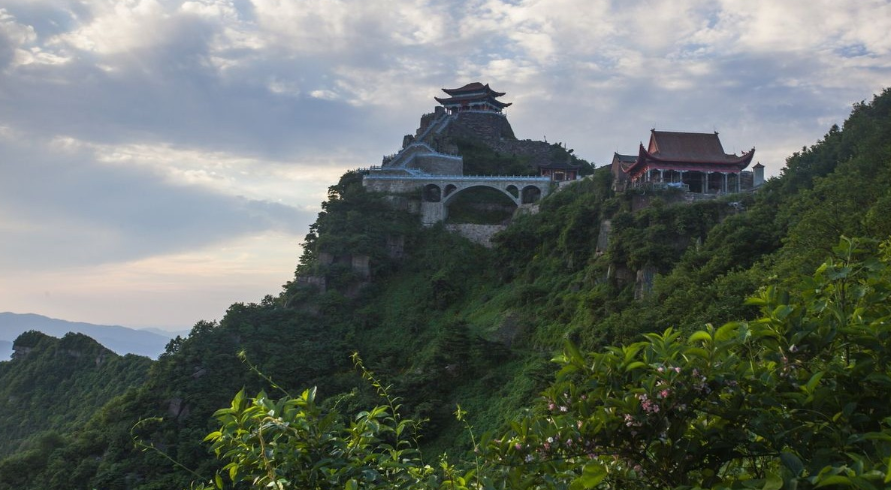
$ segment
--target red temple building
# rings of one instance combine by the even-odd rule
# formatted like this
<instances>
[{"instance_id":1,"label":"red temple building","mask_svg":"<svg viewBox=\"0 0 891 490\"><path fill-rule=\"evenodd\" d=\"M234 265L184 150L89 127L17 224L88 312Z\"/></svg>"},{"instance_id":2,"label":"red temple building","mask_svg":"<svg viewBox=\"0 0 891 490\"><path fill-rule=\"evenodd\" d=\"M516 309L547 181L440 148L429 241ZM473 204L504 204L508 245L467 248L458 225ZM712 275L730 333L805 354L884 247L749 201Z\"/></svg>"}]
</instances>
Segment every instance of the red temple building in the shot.
<instances>
[{"instance_id":1,"label":"red temple building","mask_svg":"<svg viewBox=\"0 0 891 490\"><path fill-rule=\"evenodd\" d=\"M674 186L683 188L691 192L707 194L738 192L742 190L741 172L752 162L755 149L739 155L725 153L717 133L693 133L657 131L653 129L648 146L640 145L637 157L632 161L624 155L616 155L613 162L615 174L620 174L632 187L649 186Z\"/></svg>"},{"instance_id":2,"label":"red temple building","mask_svg":"<svg viewBox=\"0 0 891 490\"><path fill-rule=\"evenodd\" d=\"M434 97L436 101L443 105L449 113L453 113L470 110L475 111L484 111L501 113L503 109L511 105L511 103L505 103L497 100L497 98L505 95L505 93L497 92L491 89L488 84L483 85L479 82L474 82L456 89L441 89L450 96L447 98Z\"/></svg>"}]
</instances>

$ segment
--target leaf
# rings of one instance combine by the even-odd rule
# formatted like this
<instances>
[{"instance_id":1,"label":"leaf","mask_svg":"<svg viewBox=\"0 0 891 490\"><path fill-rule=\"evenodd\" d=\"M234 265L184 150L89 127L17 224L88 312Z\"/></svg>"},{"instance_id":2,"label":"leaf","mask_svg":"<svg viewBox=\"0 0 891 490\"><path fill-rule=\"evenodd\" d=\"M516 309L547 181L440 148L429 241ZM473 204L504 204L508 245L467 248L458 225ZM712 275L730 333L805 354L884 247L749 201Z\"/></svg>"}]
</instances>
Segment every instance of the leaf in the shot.
<instances>
[{"instance_id":1,"label":"leaf","mask_svg":"<svg viewBox=\"0 0 891 490\"><path fill-rule=\"evenodd\" d=\"M693 342L701 340L707 341L711 341L712 337L710 333L706 331L698 331L689 336L688 342Z\"/></svg>"},{"instance_id":2,"label":"leaf","mask_svg":"<svg viewBox=\"0 0 891 490\"><path fill-rule=\"evenodd\" d=\"M793 453L784 451L780 453L780 458L782 462L792 473L796 477L800 476L804 469L804 466L801 460Z\"/></svg>"},{"instance_id":3,"label":"leaf","mask_svg":"<svg viewBox=\"0 0 891 490\"><path fill-rule=\"evenodd\" d=\"M347 481L345 485L344 490L357 490L358 488L358 484L356 480L355 479L351 479Z\"/></svg>"},{"instance_id":4,"label":"leaf","mask_svg":"<svg viewBox=\"0 0 891 490\"><path fill-rule=\"evenodd\" d=\"M783 320L790 314L794 311L794 308L788 305L779 305L772 311L771 316L772 316L779 320Z\"/></svg>"},{"instance_id":5,"label":"leaf","mask_svg":"<svg viewBox=\"0 0 891 490\"><path fill-rule=\"evenodd\" d=\"M823 371L819 371L813 375L807 383L805 387L806 393L812 393L816 386L818 384L824 373Z\"/></svg>"},{"instance_id":6,"label":"leaf","mask_svg":"<svg viewBox=\"0 0 891 490\"><path fill-rule=\"evenodd\" d=\"M584 490L592 488L599 484L607 475L606 469L597 463L589 463L584 468L581 476L580 476L571 483L570 490Z\"/></svg>"},{"instance_id":7,"label":"leaf","mask_svg":"<svg viewBox=\"0 0 891 490\"><path fill-rule=\"evenodd\" d=\"M565 343L565 350L571 362L575 362L580 364L584 364L583 356L577 347L571 342L567 340Z\"/></svg>"},{"instance_id":8,"label":"leaf","mask_svg":"<svg viewBox=\"0 0 891 490\"><path fill-rule=\"evenodd\" d=\"M780 475L776 474L770 474L766 479L762 490L780 490L783 486L783 480Z\"/></svg>"},{"instance_id":9,"label":"leaf","mask_svg":"<svg viewBox=\"0 0 891 490\"><path fill-rule=\"evenodd\" d=\"M837 485L852 486L852 482L848 477L840 475L832 475L825 478L821 478L816 486L816 488L832 485Z\"/></svg>"},{"instance_id":10,"label":"leaf","mask_svg":"<svg viewBox=\"0 0 891 490\"><path fill-rule=\"evenodd\" d=\"M640 361L636 361L636 362L631 363L626 366L625 369L626 372L629 371L647 366L646 363Z\"/></svg>"},{"instance_id":11,"label":"leaf","mask_svg":"<svg viewBox=\"0 0 891 490\"><path fill-rule=\"evenodd\" d=\"M729 322L717 329L714 336L715 340L720 342L729 340L733 337L737 330L741 326L741 322Z\"/></svg>"}]
</instances>

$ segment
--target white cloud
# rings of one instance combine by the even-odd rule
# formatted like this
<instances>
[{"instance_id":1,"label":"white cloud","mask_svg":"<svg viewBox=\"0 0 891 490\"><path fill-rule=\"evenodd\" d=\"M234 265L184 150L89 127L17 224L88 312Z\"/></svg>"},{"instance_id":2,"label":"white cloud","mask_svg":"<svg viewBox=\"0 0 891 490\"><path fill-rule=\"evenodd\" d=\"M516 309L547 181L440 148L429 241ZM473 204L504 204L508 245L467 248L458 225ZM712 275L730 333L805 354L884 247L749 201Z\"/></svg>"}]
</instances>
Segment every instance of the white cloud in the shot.
<instances>
[{"instance_id":1,"label":"white cloud","mask_svg":"<svg viewBox=\"0 0 891 490\"><path fill-rule=\"evenodd\" d=\"M98 0L90 3L92 17L90 21L63 35L59 36L58 41L66 43L79 50L94 52L101 55L106 55L146 48L162 42L165 38L166 22L170 20L169 12L156 0Z\"/></svg>"},{"instance_id":2,"label":"white cloud","mask_svg":"<svg viewBox=\"0 0 891 490\"><path fill-rule=\"evenodd\" d=\"M0 228L4 271L83 264L78 273L125 288L150 268L201 274L187 265L194 262L207 267L209 279L220 280L236 266L247 272L258 256L247 251L251 246L280 257L287 278L297 256L285 247L264 250L262 242L277 234L302 234L327 190L345 169L379 163L380 155L398 150L402 135L414 131L420 114L430 111L440 89L479 80L507 93L510 120L518 137L567 142L579 156L603 164L617 151L632 152L653 128L720 132L728 151L757 147L757 157L775 174L788 154L819 139L832 123L841 123L854 103L891 84L891 4L885 1L789 0L682 0L674 2L587 0L404 0L387 4L350 0L7 0L0 12ZM145 288L159 294L190 278L172 275ZM246 253L228 254L214 246L235 240ZM75 285L75 273L42 279Z\"/></svg>"}]
</instances>

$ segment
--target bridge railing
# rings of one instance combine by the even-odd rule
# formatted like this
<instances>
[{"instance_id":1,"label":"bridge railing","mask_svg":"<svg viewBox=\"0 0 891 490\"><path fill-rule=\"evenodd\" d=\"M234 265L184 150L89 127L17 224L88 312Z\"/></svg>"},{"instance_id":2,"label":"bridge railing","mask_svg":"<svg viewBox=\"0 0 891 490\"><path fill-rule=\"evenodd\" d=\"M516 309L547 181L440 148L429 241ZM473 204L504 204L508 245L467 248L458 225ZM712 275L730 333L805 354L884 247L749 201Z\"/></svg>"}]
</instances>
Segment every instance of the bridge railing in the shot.
<instances>
[{"instance_id":1,"label":"bridge railing","mask_svg":"<svg viewBox=\"0 0 891 490\"><path fill-rule=\"evenodd\" d=\"M364 177L371 180L416 180L439 181L458 181L462 182L473 181L509 181L532 182L542 183L551 181L550 177L534 176L513 176L501 175L497 176L479 175L464 176L443 174L443 175L432 174L414 175L391 175L371 173Z\"/></svg>"}]
</instances>

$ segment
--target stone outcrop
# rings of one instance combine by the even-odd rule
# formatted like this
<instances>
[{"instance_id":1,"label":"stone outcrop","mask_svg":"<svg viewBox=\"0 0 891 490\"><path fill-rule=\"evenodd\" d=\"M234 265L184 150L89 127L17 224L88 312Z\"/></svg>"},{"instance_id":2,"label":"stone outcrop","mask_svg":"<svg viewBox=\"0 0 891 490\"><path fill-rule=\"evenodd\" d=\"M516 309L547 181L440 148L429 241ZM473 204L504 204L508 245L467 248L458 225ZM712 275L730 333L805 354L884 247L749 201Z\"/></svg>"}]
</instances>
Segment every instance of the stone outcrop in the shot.
<instances>
[{"instance_id":1,"label":"stone outcrop","mask_svg":"<svg viewBox=\"0 0 891 490\"><path fill-rule=\"evenodd\" d=\"M648 297L652 290L655 276L657 271L653 266L644 266L642 269L637 271L634 289L634 298L637 300L642 300Z\"/></svg>"},{"instance_id":2,"label":"stone outcrop","mask_svg":"<svg viewBox=\"0 0 891 490\"><path fill-rule=\"evenodd\" d=\"M601 255L607 251L609 244L609 237L612 228L611 224L611 220L603 220L601 222L597 240L595 252L597 255Z\"/></svg>"},{"instance_id":3,"label":"stone outcrop","mask_svg":"<svg viewBox=\"0 0 891 490\"><path fill-rule=\"evenodd\" d=\"M507 228L507 225L493 225L471 224L449 224L444 226L449 231L458 234L474 242L489 248L493 246L491 239L497 233Z\"/></svg>"}]
</instances>

